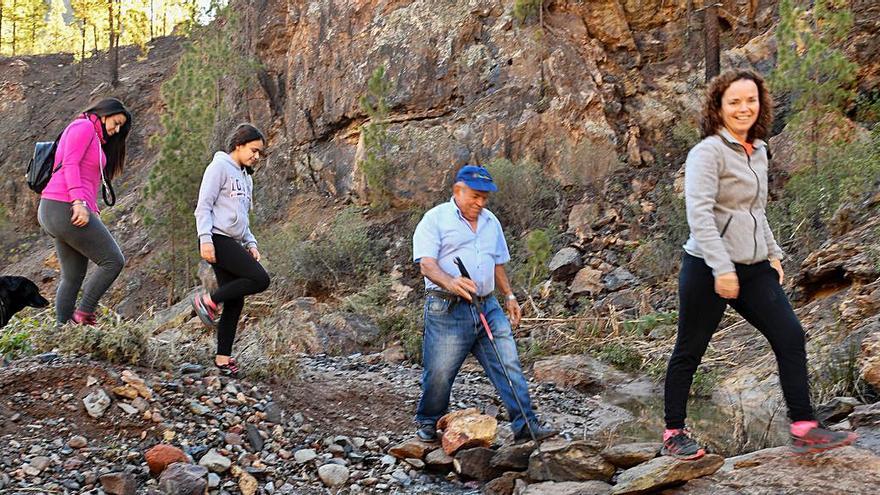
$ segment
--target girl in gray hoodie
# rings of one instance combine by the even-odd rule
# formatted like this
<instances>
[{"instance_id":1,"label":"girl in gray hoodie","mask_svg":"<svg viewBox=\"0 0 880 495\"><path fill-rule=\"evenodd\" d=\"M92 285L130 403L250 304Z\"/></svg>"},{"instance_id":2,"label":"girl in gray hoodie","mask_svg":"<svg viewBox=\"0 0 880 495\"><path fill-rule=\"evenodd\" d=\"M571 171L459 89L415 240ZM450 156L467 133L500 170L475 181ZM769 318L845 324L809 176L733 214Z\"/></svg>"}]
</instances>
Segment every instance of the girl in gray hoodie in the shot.
<instances>
[{"instance_id":1,"label":"girl in gray hoodie","mask_svg":"<svg viewBox=\"0 0 880 495\"><path fill-rule=\"evenodd\" d=\"M206 326L217 329L218 345L215 364L224 375L237 376L239 370L236 360L231 357L232 346L246 295L256 294L267 289L270 282L269 276L259 262L261 257L256 240L249 227L249 212L252 207L253 185L251 174L264 150L266 139L260 130L249 124L240 124L228 138L226 152L218 151L204 172L195 213L201 258L211 264L217 277L218 288L210 294L203 291L196 294L192 301L195 311ZM218 308L222 303L222 314Z\"/></svg>"},{"instance_id":2,"label":"girl in gray hoodie","mask_svg":"<svg viewBox=\"0 0 880 495\"><path fill-rule=\"evenodd\" d=\"M732 307L767 338L777 359L780 382L790 418L793 448L797 452L815 452L853 443L856 434L822 429L815 418L809 395L804 332L783 290L782 252L775 239L766 217L768 153L765 141L772 122L772 101L762 78L752 71L727 71L710 81L702 117L702 140L689 153L685 167L685 197L690 236L684 248L679 284L679 317L676 344L669 362L665 382L665 429L662 453L682 459L697 459L705 453L685 430L686 404L694 374L728 305Z\"/></svg>"}]
</instances>

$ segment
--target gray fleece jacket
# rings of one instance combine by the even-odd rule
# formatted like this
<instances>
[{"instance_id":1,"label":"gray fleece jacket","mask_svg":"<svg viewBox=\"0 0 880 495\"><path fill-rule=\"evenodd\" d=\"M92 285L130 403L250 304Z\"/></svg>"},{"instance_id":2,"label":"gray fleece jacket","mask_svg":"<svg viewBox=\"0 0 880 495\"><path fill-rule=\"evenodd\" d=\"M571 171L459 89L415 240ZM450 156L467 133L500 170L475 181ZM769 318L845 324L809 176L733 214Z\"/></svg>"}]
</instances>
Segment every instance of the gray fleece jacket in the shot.
<instances>
[{"instance_id":1,"label":"gray fleece jacket","mask_svg":"<svg viewBox=\"0 0 880 495\"><path fill-rule=\"evenodd\" d=\"M204 172L195 213L197 229L200 243L212 243L212 234L221 234L239 241L248 248L255 247L257 243L249 227L249 212L252 206L253 180L226 152L218 151Z\"/></svg>"},{"instance_id":2,"label":"gray fleece jacket","mask_svg":"<svg viewBox=\"0 0 880 495\"><path fill-rule=\"evenodd\" d=\"M689 152L685 167L685 197L690 236L684 248L687 253L704 259L715 276L735 271L734 263L753 264L772 258L782 259L783 253L776 241L766 218L768 155L765 141L755 139L752 156L748 156L745 149L725 128L715 135L705 138Z\"/></svg>"}]
</instances>

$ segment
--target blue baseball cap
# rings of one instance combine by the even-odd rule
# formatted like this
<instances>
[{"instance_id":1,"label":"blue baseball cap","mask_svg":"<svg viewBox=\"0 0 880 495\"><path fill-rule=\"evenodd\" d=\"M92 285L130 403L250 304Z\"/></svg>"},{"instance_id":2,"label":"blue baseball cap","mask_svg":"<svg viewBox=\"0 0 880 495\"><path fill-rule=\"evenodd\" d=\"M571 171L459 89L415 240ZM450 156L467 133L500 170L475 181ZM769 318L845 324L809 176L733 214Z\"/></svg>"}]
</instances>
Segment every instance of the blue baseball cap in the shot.
<instances>
[{"instance_id":1,"label":"blue baseball cap","mask_svg":"<svg viewBox=\"0 0 880 495\"><path fill-rule=\"evenodd\" d=\"M498 190L489 172L485 167L473 165L464 165L456 174L455 182L462 182L470 188L478 191L493 192Z\"/></svg>"}]
</instances>

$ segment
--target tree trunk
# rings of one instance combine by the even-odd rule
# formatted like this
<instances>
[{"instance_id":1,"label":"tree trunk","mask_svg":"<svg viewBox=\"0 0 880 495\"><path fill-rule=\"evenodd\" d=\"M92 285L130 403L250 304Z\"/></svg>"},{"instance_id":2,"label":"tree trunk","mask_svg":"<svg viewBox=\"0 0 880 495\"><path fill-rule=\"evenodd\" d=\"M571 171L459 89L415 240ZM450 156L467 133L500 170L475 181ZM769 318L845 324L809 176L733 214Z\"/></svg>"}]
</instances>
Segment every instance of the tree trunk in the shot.
<instances>
[{"instance_id":1,"label":"tree trunk","mask_svg":"<svg viewBox=\"0 0 880 495\"><path fill-rule=\"evenodd\" d=\"M704 32L705 80L708 82L720 73L720 54L719 27L717 15L717 6L714 4L706 7L704 11Z\"/></svg>"},{"instance_id":2,"label":"tree trunk","mask_svg":"<svg viewBox=\"0 0 880 495\"><path fill-rule=\"evenodd\" d=\"M108 54L111 84L115 88L118 84L118 51L115 50L117 34L116 30L116 26L114 22L114 6L115 0L108 0L107 4L108 8L109 40Z\"/></svg>"},{"instance_id":3,"label":"tree trunk","mask_svg":"<svg viewBox=\"0 0 880 495\"><path fill-rule=\"evenodd\" d=\"M84 67L85 63L86 41L86 29L87 27L85 21L83 20L81 28L81 54L79 79L80 83L84 80Z\"/></svg>"},{"instance_id":4,"label":"tree trunk","mask_svg":"<svg viewBox=\"0 0 880 495\"><path fill-rule=\"evenodd\" d=\"M16 12L17 6L17 0L13 0L12 7L12 56L14 57L16 54L16 49L17 27L17 16Z\"/></svg>"},{"instance_id":5,"label":"tree trunk","mask_svg":"<svg viewBox=\"0 0 880 495\"><path fill-rule=\"evenodd\" d=\"M154 0L150 0L150 16L149 20L150 24L149 25L150 40L151 42L154 38Z\"/></svg>"},{"instance_id":6,"label":"tree trunk","mask_svg":"<svg viewBox=\"0 0 880 495\"><path fill-rule=\"evenodd\" d=\"M0 0L0 55L2 55L2 50L3 40L2 36L3 30L2 31L3 23L3 4L2 0Z\"/></svg>"}]
</instances>

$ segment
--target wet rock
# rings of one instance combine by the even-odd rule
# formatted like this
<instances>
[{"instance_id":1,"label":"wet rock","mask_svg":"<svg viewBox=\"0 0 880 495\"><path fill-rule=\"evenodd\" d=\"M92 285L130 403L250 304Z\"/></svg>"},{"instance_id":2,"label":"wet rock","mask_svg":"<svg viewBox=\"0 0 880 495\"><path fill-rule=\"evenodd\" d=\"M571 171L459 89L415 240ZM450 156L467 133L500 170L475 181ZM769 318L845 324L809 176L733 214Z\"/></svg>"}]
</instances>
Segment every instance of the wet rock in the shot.
<instances>
[{"instance_id":1,"label":"wet rock","mask_svg":"<svg viewBox=\"0 0 880 495\"><path fill-rule=\"evenodd\" d=\"M548 267L552 278L557 281L566 281L571 279L580 269L582 264L580 251L572 247L566 247L556 253L549 263Z\"/></svg>"},{"instance_id":2,"label":"wet rock","mask_svg":"<svg viewBox=\"0 0 880 495\"><path fill-rule=\"evenodd\" d=\"M688 461L678 460L667 456L659 457L625 471L618 477L617 483L612 491L612 495L631 495L652 493L662 488L688 481L697 478L713 474L724 464L724 458L714 454L709 454L699 459Z\"/></svg>"},{"instance_id":3,"label":"wet rock","mask_svg":"<svg viewBox=\"0 0 880 495\"><path fill-rule=\"evenodd\" d=\"M528 467L530 454L535 450L535 443L531 441L522 443L504 446L497 450L490 461L491 466L507 471L525 471Z\"/></svg>"},{"instance_id":4,"label":"wet rock","mask_svg":"<svg viewBox=\"0 0 880 495\"><path fill-rule=\"evenodd\" d=\"M612 464L620 468L627 469L652 459L657 456L662 446L660 443L645 442L647 443L632 443L616 445L603 450L600 455L606 460Z\"/></svg>"},{"instance_id":5,"label":"wet rock","mask_svg":"<svg viewBox=\"0 0 880 495\"><path fill-rule=\"evenodd\" d=\"M199 461L199 465L204 467L213 472L222 473L229 469L232 464L229 458L222 455L214 449L210 449Z\"/></svg>"},{"instance_id":6,"label":"wet rock","mask_svg":"<svg viewBox=\"0 0 880 495\"><path fill-rule=\"evenodd\" d=\"M114 472L100 476L100 482L103 489L107 494L116 495L135 495L137 490L137 482L132 474L121 472Z\"/></svg>"},{"instance_id":7,"label":"wet rock","mask_svg":"<svg viewBox=\"0 0 880 495\"><path fill-rule=\"evenodd\" d=\"M160 444L151 448L145 453L145 457L150 473L154 476L158 476L170 465L174 463L188 463L188 460L184 452L180 449L171 445L165 444Z\"/></svg>"},{"instance_id":8,"label":"wet rock","mask_svg":"<svg viewBox=\"0 0 880 495\"><path fill-rule=\"evenodd\" d=\"M84 447L90 443L84 436L80 435L73 435L67 442L67 446L73 449L80 449Z\"/></svg>"},{"instance_id":9,"label":"wet rock","mask_svg":"<svg viewBox=\"0 0 880 495\"><path fill-rule=\"evenodd\" d=\"M184 463L173 463L166 468L162 473L159 479L158 486L159 490L167 494L192 495L203 495L209 483L205 478L206 475L213 475L216 481L215 487L219 485L220 477L213 473L209 474L207 469L201 466Z\"/></svg>"},{"instance_id":10,"label":"wet rock","mask_svg":"<svg viewBox=\"0 0 880 495\"><path fill-rule=\"evenodd\" d=\"M427 453L436 447L436 444L432 444L421 441L415 438L400 443L390 448L388 453L399 459L414 458L423 459Z\"/></svg>"},{"instance_id":11,"label":"wet rock","mask_svg":"<svg viewBox=\"0 0 880 495\"><path fill-rule=\"evenodd\" d=\"M615 467L600 456L601 445L584 440L572 441L558 439L542 443L539 448L530 457L528 472L531 479L538 481L564 481L609 480L615 471Z\"/></svg>"},{"instance_id":12,"label":"wet rock","mask_svg":"<svg viewBox=\"0 0 880 495\"><path fill-rule=\"evenodd\" d=\"M603 290L604 286L602 283L602 271L587 267L579 270L569 288L571 296L581 296L587 294L594 296Z\"/></svg>"},{"instance_id":13,"label":"wet rock","mask_svg":"<svg viewBox=\"0 0 880 495\"><path fill-rule=\"evenodd\" d=\"M499 476L503 473L503 469L491 466L491 460L495 454L494 450L484 447L479 447L459 451L455 456L453 463L455 472L465 477L481 481L485 481L493 479Z\"/></svg>"},{"instance_id":14,"label":"wet rock","mask_svg":"<svg viewBox=\"0 0 880 495\"><path fill-rule=\"evenodd\" d=\"M106 410L111 405L111 399L104 390L99 388L85 397L83 400L84 405L88 414L95 419L102 417Z\"/></svg>"},{"instance_id":15,"label":"wet rock","mask_svg":"<svg viewBox=\"0 0 880 495\"><path fill-rule=\"evenodd\" d=\"M463 448L478 446L487 447L491 445L494 440L497 429L497 419L484 414L475 408L471 408L450 413L440 418L436 427L444 431L441 440L443 450L450 455Z\"/></svg>"},{"instance_id":16,"label":"wet rock","mask_svg":"<svg viewBox=\"0 0 880 495\"><path fill-rule=\"evenodd\" d=\"M838 422L844 419L853 411L855 407L861 404L857 399L850 397L836 397L829 401L816 407L815 412L817 419L824 424L829 424Z\"/></svg>"},{"instance_id":17,"label":"wet rock","mask_svg":"<svg viewBox=\"0 0 880 495\"><path fill-rule=\"evenodd\" d=\"M559 482L550 481L546 482L531 484L522 492L522 495L607 495L611 493L612 485L598 480L591 480L593 481L575 482L571 481Z\"/></svg>"},{"instance_id":18,"label":"wet rock","mask_svg":"<svg viewBox=\"0 0 880 495\"><path fill-rule=\"evenodd\" d=\"M318 475L323 483L329 487L335 487L343 485L348 481L350 474L347 467L336 464L324 464L318 468Z\"/></svg>"},{"instance_id":19,"label":"wet rock","mask_svg":"<svg viewBox=\"0 0 880 495\"><path fill-rule=\"evenodd\" d=\"M543 383L551 383L562 389L574 389L586 393L595 393L613 382L621 381L624 375L611 367L588 355L558 355L537 361L533 366L534 380Z\"/></svg>"}]
</instances>

